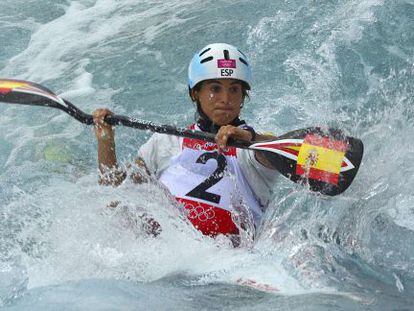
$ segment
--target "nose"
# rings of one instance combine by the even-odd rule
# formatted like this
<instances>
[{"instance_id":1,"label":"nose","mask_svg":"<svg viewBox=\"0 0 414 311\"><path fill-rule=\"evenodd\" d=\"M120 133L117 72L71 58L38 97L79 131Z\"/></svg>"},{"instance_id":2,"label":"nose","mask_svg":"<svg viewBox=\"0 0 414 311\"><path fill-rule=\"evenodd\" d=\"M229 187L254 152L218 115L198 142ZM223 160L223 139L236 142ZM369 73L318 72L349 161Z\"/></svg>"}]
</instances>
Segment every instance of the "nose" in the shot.
<instances>
[{"instance_id":1,"label":"nose","mask_svg":"<svg viewBox=\"0 0 414 311\"><path fill-rule=\"evenodd\" d=\"M230 102L230 94L228 90L224 90L222 93L221 100L224 104L229 104Z\"/></svg>"}]
</instances>

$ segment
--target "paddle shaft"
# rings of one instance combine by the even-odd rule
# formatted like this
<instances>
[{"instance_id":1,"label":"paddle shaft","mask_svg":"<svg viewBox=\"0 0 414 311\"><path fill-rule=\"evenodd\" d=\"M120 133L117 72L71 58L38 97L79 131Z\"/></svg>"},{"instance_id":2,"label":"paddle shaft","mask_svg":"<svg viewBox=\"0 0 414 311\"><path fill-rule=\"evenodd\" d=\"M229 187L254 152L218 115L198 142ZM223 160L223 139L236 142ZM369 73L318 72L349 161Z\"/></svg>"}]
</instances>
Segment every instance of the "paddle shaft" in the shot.
<instances>
[{"instance_id":1,"label":"paddle shaft","mask_svg":"<svg viewBox=\"0 0 414 311\"><path fill-rule=\"evenodd\" d=\"M128 127L160 133L182 137L197 139L213 143L215 143L215 134L194 130L179 128L169 125L161 125L146 121L140 120L136 118L119 115L106 116L104 121L111 125L122 125ZM64 100L67 107L60 105L52 106L64 111L79 121L85 124L90 125L94 124L93 116L84 112L68 101ZM232 139L229 139L227 145L238 148L249 149L250 143Z\"/></svg>"}]
</instances>

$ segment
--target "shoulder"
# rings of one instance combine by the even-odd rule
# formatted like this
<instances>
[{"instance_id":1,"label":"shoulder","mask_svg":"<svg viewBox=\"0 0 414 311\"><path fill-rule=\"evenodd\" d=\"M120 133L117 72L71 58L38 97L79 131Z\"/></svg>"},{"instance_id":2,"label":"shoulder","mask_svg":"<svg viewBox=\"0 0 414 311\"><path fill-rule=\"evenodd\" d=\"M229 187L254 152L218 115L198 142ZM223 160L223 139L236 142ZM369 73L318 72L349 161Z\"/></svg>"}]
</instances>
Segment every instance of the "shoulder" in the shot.
<instances>
[{"instance_id":1,"label":"shoulder","mask_svg":"<svg viewBox=\"0 0 414 311\"><path fill-rule=\"evenodd\" d=\"M154 133L148 140L148 141L143 144L140 149L140 153L142 151L148 151L153 149L157 149L158 151L165 150L171 150L179 148L180 144L180 137L164 134L158 133Z\"/></svg>"}]
</instances>

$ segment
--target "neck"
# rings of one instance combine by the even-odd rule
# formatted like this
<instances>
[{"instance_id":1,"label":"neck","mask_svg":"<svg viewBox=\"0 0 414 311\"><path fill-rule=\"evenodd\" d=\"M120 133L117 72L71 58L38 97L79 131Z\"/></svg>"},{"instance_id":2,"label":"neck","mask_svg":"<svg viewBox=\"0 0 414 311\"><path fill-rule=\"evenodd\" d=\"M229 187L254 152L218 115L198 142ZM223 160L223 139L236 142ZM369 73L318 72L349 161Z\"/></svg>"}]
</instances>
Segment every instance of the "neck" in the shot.
<instances>
[{"instance_id":1,"label":"neck","mask_svg":"<svg viewBox=\"0 0 414 311\"><path fill-rule=\"evenodd\" d=\"M197 122L197 124L202 131L213 133L217 133L221 126L216 124L211 120L209 118L204 112L201 108L200 104L198 102L197 106L200 117ZM241 121L238 117L229 123L229 125L238 126L246 123L242 119Z\"/></svg>"}]
</instances>

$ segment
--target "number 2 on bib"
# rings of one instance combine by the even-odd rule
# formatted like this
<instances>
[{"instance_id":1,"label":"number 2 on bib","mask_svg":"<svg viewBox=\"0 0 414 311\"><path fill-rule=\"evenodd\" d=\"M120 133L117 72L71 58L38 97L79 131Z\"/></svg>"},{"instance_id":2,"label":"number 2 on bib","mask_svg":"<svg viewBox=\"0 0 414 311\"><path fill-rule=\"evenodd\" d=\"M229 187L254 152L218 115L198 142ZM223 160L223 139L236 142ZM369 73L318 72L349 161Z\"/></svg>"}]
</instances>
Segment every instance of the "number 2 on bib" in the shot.
<instances>
[{"instance_id":1,"label":"number 2 on bib","mask_svg":"<svg viewBox=\"0 0 414 311\"><path fill-rule=\"evenodd\" d=\"M208 152L203 154L197 159L196 163L206 164L208 160L213 159L217 161L217 169L206 179L200 184L185 195L188 196L201 199L210 202L218 204L222 196L212 193L206 191L217 183L223 178L224 172L227 166L227 161L225 157L217 152Z\"/></svg>"}]
</instances>

